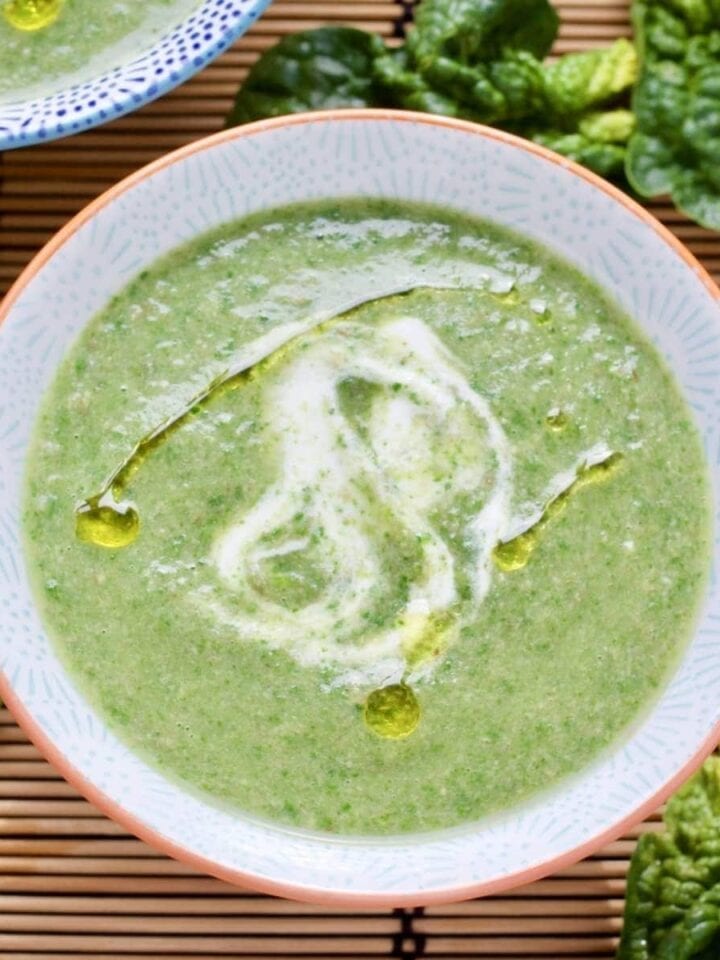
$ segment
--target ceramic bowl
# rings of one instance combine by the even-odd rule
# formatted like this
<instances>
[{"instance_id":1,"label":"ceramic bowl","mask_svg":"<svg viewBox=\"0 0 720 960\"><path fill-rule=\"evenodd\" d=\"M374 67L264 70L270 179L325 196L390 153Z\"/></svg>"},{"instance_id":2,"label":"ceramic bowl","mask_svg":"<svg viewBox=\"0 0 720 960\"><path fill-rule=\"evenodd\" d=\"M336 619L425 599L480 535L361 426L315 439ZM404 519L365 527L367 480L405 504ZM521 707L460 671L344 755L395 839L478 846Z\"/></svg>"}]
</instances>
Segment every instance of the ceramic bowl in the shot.
<instances>
[{"instance_id":1,"label":"ceramic bowl","mask_svg":"<svg viewBox=\"0 0 720 960\"><path fill-rule=\"evenodd\" d=\"M148 48L139 50L134 58L115 64L106 72L87 80L55 89L52 93L32 99L0 104L0 151L47 141L79 132L112 120L137 109L164 94L186 80L216 57L248 29L269 4L269 0L198 0L197 9L179 23L170 22L166 33Z\"/></svg>"},{"instance_id":2,"label":"ceramic bowl","mask_svg":"<svg viewBox=\"0 0 720 960\"><path fill-rule=\"evenodd\" d=\"M520 807L490 819L442 833L379 839L332 838L270 826L220 809L171 782L124 747L89 706L59 662L36 611L23 558L20 505L26 450L41 396L74 338L98 309L132 277L170 249L223 222L263 208L306 199L360 195L435 202L498 221L548 245L598 281L644 328L672 367L704 438L716 491L720 472L720 293L694 259L668 231L625 195L581 168L541 148L495 130L429 116L378 111L341 111L284 118L223 132L174 153L136 173L97 200L60 232L28 267L4 303L0 333L0 637L2 644L2 695L30 737L63 774L96 805L157 848L224 879L288 897L349 905L413 905L447 901L498 891L530 881L588 855L652 811L710 752L720 734L720 584L713 578L694 637L658 702L622 743L573 778Z\"/></svg>"}]
</instances>

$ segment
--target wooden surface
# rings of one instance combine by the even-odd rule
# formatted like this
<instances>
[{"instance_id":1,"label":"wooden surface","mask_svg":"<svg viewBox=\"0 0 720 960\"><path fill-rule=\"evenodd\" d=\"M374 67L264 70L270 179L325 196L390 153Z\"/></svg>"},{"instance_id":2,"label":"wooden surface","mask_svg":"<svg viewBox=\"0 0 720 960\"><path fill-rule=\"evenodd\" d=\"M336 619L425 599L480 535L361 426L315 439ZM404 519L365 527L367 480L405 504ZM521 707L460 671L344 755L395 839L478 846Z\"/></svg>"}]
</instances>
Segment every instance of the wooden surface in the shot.
<instances>
[{"instance_id":1,"label":"wooden surface","mask_svg":"<svg viewBox=\"0 0 720 960\"><path fill-rule=\"evenodd\" d=\"M127 960L144 956L164 960L269 957L477 957L509 960L534 957L567 960L611 958L620 928L627 861L639 830L657 829L657 816L598 855L551 878L502 897L416 911L353 912L302 905L253 894L206 877L160 855L105 818L66 784L27 742L6 711L0 709L0 959L5 960L45 960L74 957L86 960ZM276 0L258 24L226 54L184 86L132 116L70 139L0 155L0 293L4 292L30 258L67 219L120 178L171 149L220 129L236 87L257 55L283 34L328 22L348 22L393 37L402 6L394 2ZM555 0L563 19L557 52L585 49L630 33L626 4L620 0ZM665 202L650 206L720 280L720 236L693 225Z\"/></svg>"}]
</instances>

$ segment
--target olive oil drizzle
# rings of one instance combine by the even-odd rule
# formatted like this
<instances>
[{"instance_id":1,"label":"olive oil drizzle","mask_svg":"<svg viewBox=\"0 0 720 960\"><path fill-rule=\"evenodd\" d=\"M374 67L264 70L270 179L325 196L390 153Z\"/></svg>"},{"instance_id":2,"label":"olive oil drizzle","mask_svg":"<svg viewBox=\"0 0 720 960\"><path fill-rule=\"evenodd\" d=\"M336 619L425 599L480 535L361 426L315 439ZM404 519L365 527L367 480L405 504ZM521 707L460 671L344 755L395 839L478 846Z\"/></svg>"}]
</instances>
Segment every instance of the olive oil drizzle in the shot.
<instances>
[{"instance_id":1,"label":"olive oil drizzle","mask_svg":"<svg viewBox=\"0 0 720 960\"><path fill-rule=\"evenodd\" d=\"M421 713L420 705L411 687L404 682L384 686L372 691L366 699L364 707L364 721L369 730L381 737L388 739L402 739L412 734L419 724Z\"/></svg>"},{"instance_id":2,"label":"olive oil drizzle","mask_svg":"<svg viewBox=\"0 0 720 960\"><path fill-rule=\"evenodd\" d=\"M320 334L361 307L410 295L418 291L465 290L462 286L434 284L413 284L357 300L330 316L310 319L293 327L286 337L256 359L245 360L218 375L178 412L165 420L138 441L127 456L110 475L99 491L76 506L76 536L83 542L110 549L123 548L133 543L140 531L140 516L135 504L125 497L128 486L147 459L174 434L201 412L212 400L231 390L240 388L261 376L284 356L288 347L300 337ZM404 677L401 682L382 686L370 692L364 702L363 719L369 731L384 739L402 739L413 733L420 722L421 708L417 696ZM582 467L569 487L547 505L540 519L528 530L509 541L497 544L493 553L496 565L503 571L518 569L525 565L536 546L541 532L564 508L570 496L584 485L604 478L612 473L620 459L620 454L613 454L600 463ZM448 614L448 620L405 626L407 635L402 648L408 670L438 653L445 644L445 634L452 625L452 617ZM496 295L499 300L516 302L517 292ZM547 424L556 430L560 424Z\"/></svg>"},{"instance_id":3,"label":"olive oil drizzle","mask_svg":"<svg viewBox=\"0 0 720 960\"><path fill-rule=\"evenodd\" d=\"M613 452L600 462L585 464L577 470L574 480L560 493L548 502L538 520L530 527L510 540L498 542L493 552L493 558L496 565L502 572L508 573L525 567L539 544L542 535L551 522L564 511L573 495L586 486L609 479L614 475L622 462L624 456L618 452Z\"/></svg>"},{"instance_id":4,"label":"olive oil drizzle","mask_svg":"<svg viewBox=\"0 0 720 960\"><path fill-rule=\"evenodd\" d=\"M618 469L623 459L622 454L614 452L607 455L602 461L581 466L570 484L547 504L540 518L529 528L511 540L498 543L493 552L493 558L497 567L505 573L523 568L538 545L542 533L552 520L562 513L573 495L586 486L609 479ZM402 739L413 733L421 719L421 707L416 695L404 677L401 682L374 689L365 700L363 716L368 730L385 739ZM437 653L443 645L443 632L448 628L451 617L448 613L445 620L436 618L422 625L422 629L412 631L403 649L409 669Z\"/></svg>"},{"instance_id":5,"label":"olive oil drizzle","mask_svg":"<svg viewBox=\"0 0 720 960\"><path fill-rule=\"evenodd\" d=\"M76 534L79 539L90 544L110 549L119 549L130 545L140 532L140 517L135 504L125 498L125 492L132 479L147 459L175 433L195 417L214 399L231 390L239 388L255 380L281 359L292 342L308 334L319 335L340 320L345 319L358 309L368 305L407 296L419 291L462 290L467 288L449 285L412 284L358 299L328 317L314 318L293 327L284 340L276 344L264 355L252 361L245 361L219 374L178 412L161 423L137 442L128 455L110 475L100 490L83 501L76 508Z\"/></svg>"},{"instance_id":6,"label":"olive oil drizzle","mask_svg":"<svg viewBox=\"0 0 720 960\"><path fill-rule=\"evenodd\" d=\"M202 410L213 399L230 390L241 387L262 375L283 356L291 343L302 336L321 334L338 321L347 317L360 307L408 295L421 290L464 290L459 286L411 285L355 301L330 317L313 320L294 328L292 332L265 355L253 361L242 363L220 374L190 400L182 410L165 420L137 442L128 455L111 474L99 492L89 497L76 507L76 535L82 541L105 548L118 549L131 545L140 532L140 517L136 506L124 497L128 485L149 456ZM363 715L367 729L381 738L398 739L409 736L420 722L421 710L416 694L403 678L402 682L383 686L372 691L364 702ZM403 651L409 668L429 656L443 643L443 634L448 624L425 623L422 630L409 632Z\"/></svg>"},{"instance_id":7,"label":"olive oil drizzle","mask_svg":"<svg viewBox=\"0 0 720 960\"><path fill-rule=\"evenodd\" d=\"M2 6L2 12L7 22L16 29L26 32L32 32L43 29L53 24L58 18L65 4L65 0L7 0Z\"/></svg>"},{"instance_id":8,"label":"olive oil drizzle","mask_svg":"<svg viewBox=\"0 0 720 960\"><path fill-rule=\"evenodd\" d=\"M110 549L116 549L128 546L135 540L140 530L140 519L138 511L132 502L122 499L127 487L146 459L178 430L195 416L213 395L247 380L259 364L255 363L246 370L221 374L191 400L182 411L166 420L136 443L127 457L113 472L98 493L89 497L76 507L76 535L82 541Z\"/></svg>"}]
</instances>

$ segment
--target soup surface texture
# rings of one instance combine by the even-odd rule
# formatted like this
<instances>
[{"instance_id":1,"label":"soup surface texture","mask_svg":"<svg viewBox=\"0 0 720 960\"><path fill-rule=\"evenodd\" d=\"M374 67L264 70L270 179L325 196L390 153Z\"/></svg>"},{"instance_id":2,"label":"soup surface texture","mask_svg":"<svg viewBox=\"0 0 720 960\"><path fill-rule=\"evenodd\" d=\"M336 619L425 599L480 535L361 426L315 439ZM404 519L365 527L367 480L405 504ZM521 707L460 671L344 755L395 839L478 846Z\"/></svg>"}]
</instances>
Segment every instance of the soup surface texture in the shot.
<instances>
[{"instance_id":1,"label":"soup surface texture","mask_svg":"<svg viewBox=\"0 0 720 960\"><path fill-rule=\"evenodd\" d=\"M52 93L76 83L80 83L134 59L199 6L199 0L102 0L42 0L37 6L29 0L0 0L0 103L18 101ZM21 23L36 29L22 29ZM68 110L68 125L73 122Z\"/></svg>"},{"instance_id":2,"label":"soup surface texture","mask_svg":"<svg viewBox=\"0 0 720 960\"><path fill-rule=\"evenodd\" d=\"M596 285L549 251L498 226L432 207L377 200L343 200L275 209L224 226L177 250L138 276L87 326L62 364L41 411L27 475L26 545L45 622L67 667L114 730L149 761L215 801L285 824L346 834L381 834L451 827L512 806L582 768L627 731L657 694L689 638L705 583L709 552L709 498L704 455L689 413L660 355Z\"/></svg>"}]
</instances>

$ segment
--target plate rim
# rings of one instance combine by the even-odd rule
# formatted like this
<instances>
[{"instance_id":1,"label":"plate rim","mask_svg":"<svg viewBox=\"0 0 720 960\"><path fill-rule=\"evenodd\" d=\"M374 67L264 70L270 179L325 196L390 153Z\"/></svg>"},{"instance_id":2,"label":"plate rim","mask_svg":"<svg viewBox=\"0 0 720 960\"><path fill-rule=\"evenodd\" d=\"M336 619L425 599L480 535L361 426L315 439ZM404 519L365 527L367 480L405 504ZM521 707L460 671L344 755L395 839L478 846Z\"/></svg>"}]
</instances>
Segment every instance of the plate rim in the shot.
<instances>
[{"instance_id":1,"label":"plate rim","mask_svg":"<svg viewBox=\"0 0 720 960\"><path fill-rule=\"evenodd\" d=\"M84 776L52 742L15 693L5 672L0 670L0 696L31 741L68 782L109 817L159 851L226 882L290 899L326 905L387 908L437 905L495 894L532 882L574 864L620 836L655 810L699 767L720 741L719 720L683 766L648 798L620 820L567 851L496 878L475 883L396 893L361 890L352 891L280 881L219 863L172 840L131 813ZM22 293L44 264L82 227L109 204L157 172L222 143L286 127L326 121L382 121L429 125L485 137L533 153L591 184L615 200L650 227L680 257L720 306L720 288L691 252L656 217L621 190L576 163L544 147L505 132L471 122L425 114L385 109L340 109L305 113L259 121L204 137L159 158L115 184L82 209L33 257L0 303L0 326Z\"/></svg>"},{"instance_id":2,"label":"plate rim","mask_svg":"<svg viewBox=\"0 0 720 960\"><path fill-rule=\"evenodd\" d=\"M183 66L157 81L149 79L142 93L128 88L132 73L173 33L188 25L192 19L202 16L210 0L200 0L196 8L160 35L155 42L131 59L122 61L118 66L86 80L60 87L52 93L0 104L0 151L20 149L74 136L119 119L142 108L181 85L203 69L224 52L264 13L273 0L243 0L246 4L223 30L219 39L207 40ZM118 71L128 82L128 87L121 98L112 101L111 106L104 100L92 107L86 106L71 117L55 118L44 126L40 112L43 105L80 87L98 85L98 89L111 80L118 80ZM77 129L66 129L71 121L79 125Z\"/></svg>"}]
</instances>

